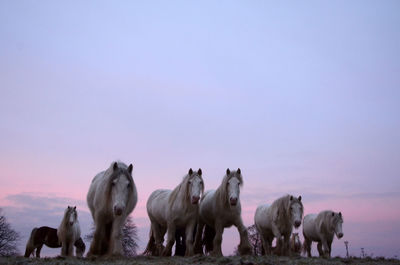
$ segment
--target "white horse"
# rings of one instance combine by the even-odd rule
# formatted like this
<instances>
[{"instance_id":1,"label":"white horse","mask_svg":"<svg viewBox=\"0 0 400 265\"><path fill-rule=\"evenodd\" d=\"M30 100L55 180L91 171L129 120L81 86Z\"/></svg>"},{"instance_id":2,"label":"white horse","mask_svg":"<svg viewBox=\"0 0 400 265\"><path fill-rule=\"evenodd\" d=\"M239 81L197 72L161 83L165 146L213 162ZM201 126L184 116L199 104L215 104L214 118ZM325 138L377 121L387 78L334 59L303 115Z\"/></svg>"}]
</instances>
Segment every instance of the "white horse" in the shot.
<instances>
[{"instance_id":1,"label":"white horse","mask_svg":"<svg viewBox=\"0 0 400 265\"><path fill-rule=\"evenodd\" d=\"M342 229L343 219L341 212L337 213L329 210L327 211L323 211L318 214L309 214L304 217L303 226L304 243L303 246L303 253L307 252L309 258L311 255L311 246L313 241L318 242L317 247L320 256L330 257L331 253L331 246L335 233L338 239L343 238L343 233Z\"/></svg>"},{"instance_id":2,"label":"white horse","mask_svg":"<svg viewBox=\"0 0 400 265\"><path fill-rule=\"evenodd\" d=\"M62 221L57 231L58 240L61 245L61 256L73 256L73 250L74 244L80 237L80 227L77 214L76 207L72 207L68 206L64 213Z\"/></svg>"},{"instance_id":3,"label":"white horse","mask_svg":"<svg viewBox=\"0 0 400 265\"><path fill-rule=\"evenodd\" d=\"M93 240L91 244L89 252L86 256L117 255L122 255L121 229L125 222L127 216L132 212L136 205L137 201L137 192L135 184L132 177L132 164L128 166L121 162L113 162L107 170L96 175L92 182L87 195L87 203L91 212L95 225L95 230Z\"/></svg>"},{"instance_id":4,"label":"white horse","mask_svg":"<svg viewBox=\"0 0 400 265\"><path fill-rule=\"evenodd\" d=\"M240 255L251 254L252 250L251 246L249 242L247 230L243 224L241 216L240 190L240 186L243 185L243 180L240 169L231 172L228 168L226 174L217 190L210 190L205 193L201 201L199 209L199 220L196 234L195 247L196 253L202 253L202 246L204 243L207 251L214 255L218 256L222 255L221 246L224 228L234 225L237 227L240 235L240 243L238 247ZM203 235L203 229L205 225L204 236Z\"/></svg>"},{"instance_id":5,"label":"white horse","mask_svg":"<svg viewBox=\"0 0 400 265\"><path fill-rule=\"evenodd\" d=\"M263 246L264 254L271 254L271 247L273 239L276 238L277 242L276 248L278 254L291 254L290 247L290 237L292 233L293 225L297 228L300 226L303 214L303 206L301 202L301 195L297 198L291 195L286 195L274 201L271 206L266 205L262 205L257 208L254 218L256 227L261 237ZM282 240L282 235L283 237L283 243Z\"/></svg>"},{"instance_id":6,"label":"white horse","mask_svg":"<svg viewBox=\"0 0 400 265\"><path fill-rule=\"evenodd\" d=\"M190 169L188 173L183 179L181 183L173 190L168 190L160 189L153 192L150 196L147 202L147 210L151 223L150 236L149 241L144 254L170 256L172 247L175 241L175 235L176 229L185 229L186 241L186 249L185 256L193 255L193 234L198 216L198 204L200 197L204 191L204 186L201 168L197 172ZM166 231L168 231L167 238L167 243L164 250L162 245Z\"/></svg>"}]
</instances>

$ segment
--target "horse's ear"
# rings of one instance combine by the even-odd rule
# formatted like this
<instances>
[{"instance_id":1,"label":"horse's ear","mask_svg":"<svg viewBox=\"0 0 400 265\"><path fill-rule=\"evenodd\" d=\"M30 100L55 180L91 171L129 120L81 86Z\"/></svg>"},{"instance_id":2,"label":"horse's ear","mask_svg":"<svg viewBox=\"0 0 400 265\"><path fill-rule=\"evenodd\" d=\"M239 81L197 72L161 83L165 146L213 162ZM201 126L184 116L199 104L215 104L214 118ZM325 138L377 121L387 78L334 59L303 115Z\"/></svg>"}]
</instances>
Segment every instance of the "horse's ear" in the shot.
<instances>
[{"instance_id":1,"label":"horse's ear","mask_svg":"<svg viewBox=\"0 0 400 265\"><path fill-rule=\"evenodd\" d=\"M239 174L241 174L241 169L239 167L237 170L238 175Z\"/></svg>"},{"instance_id":2,"label":"horse's ear","mask_svg":"<svg viewBox=\"0 0 400 265\"><path fill-rule=\"evenodd\" d=\"M116 169L118 169L118 163L116 162L114 162L113 167L114 172Z\"/></svg>"},{"instance_id":3,"label":"horse's ear","mask_svg":"<svg viewBox=\"0 0 400 265\"><path fill-rule=\"evenodd\" d=\"M334 212L332 212L332 216L334 216Z\"/></svg>"},{"instance_id":4,"label":"horse's ear","mask_svg":"<svg viewBox=\"0 0 400 265\"><path fill-rule=\"evenodd\" d=\"M200 175L202 175L202 171L200 167L199 169L198 171L198 175L202 176Z\"/></svg>"},{"instance_id":5,"label":"horse's ear","mask_svg":"<svg viewBox=\"0 0 400 265\"><path fill-rule=\"evenodd\" d=\"M75 205L73 209L76 210L76 206Z\"/></svg>"},{"instance_id":6,"label":"horse's ear","mask_svg":"<svg viewBox=\"0 0 400 265\"><path fill-rule=\"evenodd\" d=\"M293 200L293 196L290 196L290 200Z\"/></svg>"},{"instance_id":7,"label":"horse's ear","mask_svg":"<svg viewBox=\"0 0 400 265\"><path fill-rule=\"evenodd\" d=\"M72 207L68 206L68 210L69 209Z\"/></svg>"},{"instance_id":8,"label":"horse's ear","mask_svg":"<svg viewBox=\"0 0 400 265\"><path fill-rule=\"evenodd\" d=\"M227 168L226 173L228 175L230 175L230 170L231 169Z\"/></svg>"},{"instance_id":9,"label":"horse's ear","mask_svg":"<svg viewBox=\"0 0 400 265\"><path fill-rule=\"evenodd\" d=\"M302 197L300 196L299 195L298 200L301 202Z\"/></svg>"},{"instance_id":10,"label":"horse's ear","mask_svg":"<svg viewBox=\"0 0 400 265\"><path fill-rule=\"evenodd\" d=\"M339 211L339 216L342 217L342 213L340 212Z\"/></svg>"},{"instance_id":11,"label":"horse's ear","mask_svg":"<svg viewBox=\"0 0 400 265\"><path fill-rule=\"evenodd\" d=\"M193 173L193 172L192 168L190 168L188 173L190 177Z\"/></svg>"},{"instance_id":12,"label":"horse's ear","mask_svg":"<svg viewBox=\"0 0 400 265\"><path fill-rule=\"evenodd\" d=\"M131 163L130 166L129 164L127 171L128 169L129 174L132 174L133 166Z\"/></svg>"}]
</instances>

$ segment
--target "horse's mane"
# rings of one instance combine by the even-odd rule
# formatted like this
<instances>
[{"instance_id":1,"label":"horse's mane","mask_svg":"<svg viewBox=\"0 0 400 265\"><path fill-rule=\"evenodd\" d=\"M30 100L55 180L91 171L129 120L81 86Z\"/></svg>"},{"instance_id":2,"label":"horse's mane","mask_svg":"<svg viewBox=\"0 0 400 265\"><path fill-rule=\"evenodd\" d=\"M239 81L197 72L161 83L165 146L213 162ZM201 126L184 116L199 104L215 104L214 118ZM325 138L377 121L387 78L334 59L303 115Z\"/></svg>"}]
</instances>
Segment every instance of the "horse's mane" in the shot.
<instances>
[{"instance_id":1,"label":"horse's mane","mask_svg":"<svg viewBox=\"0 0 400 265\"><path fill-rule=\"evenodd\" d=\"M58 230L61 235L64 235L67 229L68 229L68 225L69 219L70 214L74 214L74 221L77 221L78 215L76 209L76 207L72 207L68 206L69 207L65 210L63 218Z\"/></svg>"},{"instance_id":2,"label":"horse's mane","mask_svg":"<svg viewBox=\"0 0 400 265\"><path fill-rule=\"evenodd\" d=\"M128 180L130 184L132 189L128 190L130 191L129 195L130 197L133 192L133 179L131 175L128 170L128 166L124 163L119 161L113 161L110 166L105 172L106 177L107 181L106 186L106 197L108 202L111 198L112 185L113 181L119 177L119 176L124 175ZM114 164L117 163L117 167L114 171Z\"/></svg>"},{"instance_id":3,"label":"horse's mane","mask_svg":"<svg viewBox=\"0 0 400 265\"><path fill-rule=\"evenodd\" d=\"M237 174L237 171L230 171L228 175L228 171L224 176L222 181L220 185L217 189L215 193L215 195L218 199L219 197L219 201L223 202L224 205L229 203L227 191L227 186L230 179L234 177L237 177L240 183L240 186L244 185L243 184L243 178L241 174L242 173Z\"/></svg>"},{"instance_id":4,"label":"horse's mane","mask_svg":"<svg viewBox=\"0 0 400 265\"><path fill-rule=\"evenodd\" d=\"M340 221L344 222L343 221L343 216L340 211L339 213L332 211L325 211L325 220L326 218L328 222L328 226L334 226ZM331 215L334 214L333 216Z\"/></svg>"},{"instance_id":5,"label":"horse's mane","mask_svg":"<svg viewBox=\"0 0 400 265\"><path fill-rule=\"evenodd\" d=\"M286 195L282 197L273 202L273 203L270 208L276 209L277 219L278 222L280 223L285 220L291 220L291 213L290 206L295 203L299 203L301 205L302 211L304 210L302 202L297 198L291 195Z\"/></svg>"},{"instance_id":6,"label":"horse's mane","mask_svg":"<svg viewBox=\"0 0 400 265\"><path fill-rule=\"evenodd\" d=\"M183 178L183 179L179 185L174 188L169 197L169 206L172 207L172 206L176 200L179 193L183 191L184 195L185 200L181 203L183 203L182 207L185 209L189 208L187 207L190 203L190 192L188 188L188 183L190 179L197 175L201 178L203 177L197 173L199 172L193 171L192 175L186 174ZM204 185L202 188L202 193L204 193Z\"/></svg>"}]
</instances>

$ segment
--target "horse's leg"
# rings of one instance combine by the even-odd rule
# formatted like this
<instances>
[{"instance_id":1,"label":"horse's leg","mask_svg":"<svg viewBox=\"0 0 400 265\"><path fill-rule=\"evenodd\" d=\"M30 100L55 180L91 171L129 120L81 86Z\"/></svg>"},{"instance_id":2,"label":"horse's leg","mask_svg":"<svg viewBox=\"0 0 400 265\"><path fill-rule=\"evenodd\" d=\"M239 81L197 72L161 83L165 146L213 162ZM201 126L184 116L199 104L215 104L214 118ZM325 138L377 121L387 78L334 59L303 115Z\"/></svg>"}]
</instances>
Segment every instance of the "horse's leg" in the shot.
<instances>
[{"instance_id":1,"label":"horse's leg","mask_svg":"<svg viewBox=\"0 0 400 265\"><path fill-rule=\"evenodd\" d=\"M67 245L65 241L62 241L61 246L62 244L61 251L61 256L66 256L67 254Z\"/></svg>"},{"instance_id":2,"label":"horse's leg","mask_svg":"<svg viewBox=\"0 0 400 265\"><path fill-rule=\"evenodd\" d=\"M194 218L193 220L189 222L186 226L185 234L186 238L186 249L185 256L191 256L194 254L193 247L193 232L196 224L196 220Z\"/></svg>"},{"instance_id":3,"label":"horse's leg","mask_svg":"<svg viewBox=\"0 0 400 265\"><path fill-rule=\"evenodd\" d=\"M43 246L43 244L39 245L36 249L36 257L39 258L40 258L40 253Z\"/></svg>"},{"instance_id":4,"label":"horse's leg","mask_svg":"<svg viewBox=\"0 0 400 265\"><path fill-rule=\"evenodd\" d=\"M95 256L103 254L101 252L103 241L105 238L104 234L105 232L105 224L102 222L98 221L98 222L95 226L95 231L93 237L93 239L90 246L89 252L87 253L87 257Z\"/></svg>"},{"instance_id":5,"label":"horse's leg","mask_svg":"<svg viewBox=\"0 0 400 265\"><path fill-rule=\"evenodd\" d=\"M330 257L329 253L329 249L327 241L325 237L322 237L321 240L323 253L324 255L324 257Z\"/></svg>"},{"instance_id":6,"label":"horse's leg","mask_svg":"<svg viewBox=\"0 0 400 265\"><path fill-rule=\"evenodd\" d=\"M121 256L123 253L122 240L121 242L122 237L121 233L122 233L121 229L122 229L124 218L120 217L116 218L115 218L112 224L112 226L110 236L110 244L108 252L109 255L117 256Z\"/></svg>"},{"instance_id":7,"label":"horse's leg","mask_svg":"<svg viewBox=\"0 0 400 265\"><path fill-rule=\"evenodd\" d=\"M246 227L243 224L242 218L240 217L239 217L235 224L238 230L240 237L240 243L238 247L238 248L240 255L251 255L252 251L252 248L249 241L248 234Z\"/></svg>"},{"instance_id":8,"label":"horse's leg","mask_svg":"<svg viewBox=\"0 0 400 265\"><path fill-rule=\"evenodd\" d=\"M203 254L202 239L203 233L203 229L205 224L200 220L198 220L198 221L195 238L194 249L194 253L197 254Z\"/></svg>"},{"instance_id":9,"label":"horse's leg","mask_svg":"<svg viewBox=\"0 0 400 265\"><path fill-rule=\"evenodd\" d=\"M304 247L303 253L307 252L307 256L310 257L311 257L311 250L312 240L308 238L303 234L304 238L303 249Z\"/></svg>"},{"instance_id":10,"label":"horse's leg","mask_svg":"<svg viewBox=\"0 0 400 265\"><path fill-rule=\"evenodd\" d=\"M71 257L72 255L73 257L73 244L70 242L66 243L68 244L68 249L67 256Z\"/></svg>"},{"instance_id":11,"label":"horse's leg","mask_svg":"<svg viewBox=\"0 0 400 265\"><path fill-rule=\"evenodd\" d=\"M320 242L318 242L317 247L320 258L321 257L325 256L324 255L324 253L322 247L322 243Z\"/></svg>"},{"instance_id":12,"label":"horse's leg","mask_svg":"<svg viewBox=\"0 0 400 265\"><path fill-rule=\"evenodd\" d=\"M151 228L154 239L155 249L153 249L151 254L153 255L160 256L163 250L163 244L162 246L164 234L162 232L164 231L160 231L163 229L155 222L151 222Z\"/></svg>"},{"instance_id":13,"label":"horse's leg","mask_svg":"<svg viewBox=\"0 0 400 265\"><path fill-rule=\"evenodd\" d=\"M283 237L283 242L282 251L283 255L286 255L291 256L290 241L290 232L289 234L285 234Z\"/></svg>"},{"instance_id":14,"label":"horse's leg","mask_svg":"<svg viewBox=\"0 0 400 265\"><path fill-rule=\"evenodd\" d=\"M175 235L176 227L174 223L173 222L169 222L171 223L168 223L167 232L167 239L166 246L163 251L162 256L171 256L172 252L172 247L175 241Z\"/></svg>"},{"instance_id":15,"label":"horse's leg","mask_svg":"<svg viewBox=\"0 0 400 265\"><path fill-rule=\"evenodd\" d=\"M260 234L261 239L262 243L262 253L260 254L265 255L270 255L270 245L268 244L268 240L264 234Z\"/></svg>"},{"instance_id":16,"label":"horse's leg","mask_svg":"<svg viewBox=\"0 0 400 265\"><path fill-rule=\"evenodd\" d=\"M216 256L222 256L221 243L222 245L222 236L224 229L223 225L217 220L215 222L215 236L213 242L213 249L211 253L211 255Z\"/></svg>"},{"instance_id":17,"label":"horse's leg","mask_svg":"<svg viewBox=\"0 0 400 265\"><path fill-rule=\"evenodd\" d=\"M328 244L329 257L331 257L331 251L332 241L334 240L328 240L327 244Z\"/></svg>"}]
</instances>

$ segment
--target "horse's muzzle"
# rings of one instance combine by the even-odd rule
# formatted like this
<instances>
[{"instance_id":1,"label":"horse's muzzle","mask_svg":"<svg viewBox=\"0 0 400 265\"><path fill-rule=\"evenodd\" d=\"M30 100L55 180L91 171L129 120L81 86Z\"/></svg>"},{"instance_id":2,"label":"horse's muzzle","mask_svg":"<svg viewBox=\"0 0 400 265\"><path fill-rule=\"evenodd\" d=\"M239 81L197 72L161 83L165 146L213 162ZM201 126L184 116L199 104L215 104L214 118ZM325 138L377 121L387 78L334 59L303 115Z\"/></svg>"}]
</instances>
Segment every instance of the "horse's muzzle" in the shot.
<instances>
[{"instance_id":1,"label":"horse's muzzle","mask_svg":"<svg viewBox=\"0 0 400 265\"><path fill-rule=\"evenodd\" d=\"M69 222L70 226L73 226L74 222Z\"/></svg>"},{"instance_id":2,"label":"horse's muzzle","mask_svg":"<svg viewBox=\"0 0 400 265\"><path fill-rule=\"evenodd\" d=\"M193 204L198 204L200 197L198 196L193 196L191 202Z\"/></svg>"},{"instance_id":3,"label":"horse's muzzle","mask_svg":"<svg viewBox=\"0 0 400 265\"><path fill-rule=\"evenodd\" d=\"M339 239L343 237L343 233L339 233L337 236Z\"/></svg>"},{"instance_id":4,"label":"horse's muzzle","mask_svg":"<svg viewBox=\"0 0 400 265\"><path fill-rule=\"evenodd\" d=\"M114 214L117 216L121 216L123 211L123 209L119 207L116 207L115 205L114 210Z\"/></svg>"},{"instance_id":5,"label":"horse's muzzle","mask_svg":"<svg viewBox=\"0 0 400 265\"><path fill-rule=\"evenodd\" d=\"M295 221L294 224L295 228L297 228L301 225L301 221Z\"/></svg>"},{"instance_id":6,"label":"horse's muzzle","mask_svg":"<svg viewBox=\"0 0 400 265\"><path fill-rule=\"evenodd\" d=\"M236 206L237 204L238 199L236 198L230 198L230 203L232 206Z\"/></svg>"}]
</instances>

